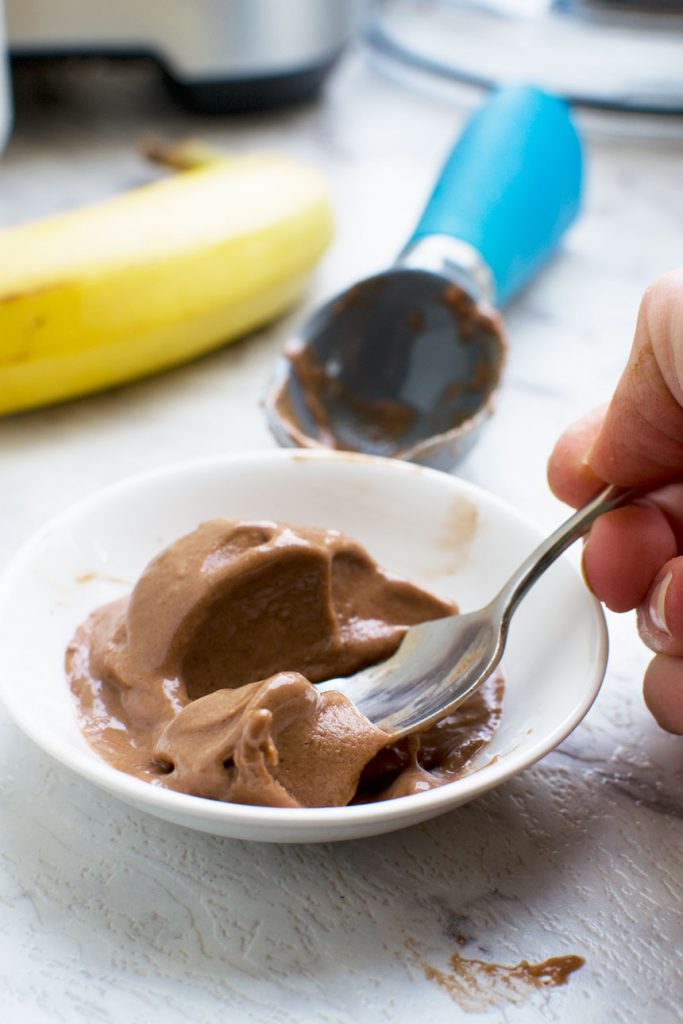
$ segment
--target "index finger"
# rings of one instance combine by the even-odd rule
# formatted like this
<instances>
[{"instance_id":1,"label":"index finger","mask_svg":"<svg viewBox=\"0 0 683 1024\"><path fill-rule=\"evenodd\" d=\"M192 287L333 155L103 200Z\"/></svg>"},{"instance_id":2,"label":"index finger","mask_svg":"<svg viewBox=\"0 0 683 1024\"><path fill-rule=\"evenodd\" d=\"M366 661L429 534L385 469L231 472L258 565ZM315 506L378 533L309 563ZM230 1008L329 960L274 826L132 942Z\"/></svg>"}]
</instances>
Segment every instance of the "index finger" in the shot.
<instances>
[{"instance_id":1,"label":"index finger","mask_svg":"<svg viewBox=\"0 0 683 1024\"><path fill-rule=\"evenodd\" d=\"M594 442L600 431L607 407L603 406L587 414L568 428L558 440L551 454L547 469L549 485L557 498L578 509L593 497L606 483L594 471L588 463L588 457Z\"/></svg>"}]
</instances>

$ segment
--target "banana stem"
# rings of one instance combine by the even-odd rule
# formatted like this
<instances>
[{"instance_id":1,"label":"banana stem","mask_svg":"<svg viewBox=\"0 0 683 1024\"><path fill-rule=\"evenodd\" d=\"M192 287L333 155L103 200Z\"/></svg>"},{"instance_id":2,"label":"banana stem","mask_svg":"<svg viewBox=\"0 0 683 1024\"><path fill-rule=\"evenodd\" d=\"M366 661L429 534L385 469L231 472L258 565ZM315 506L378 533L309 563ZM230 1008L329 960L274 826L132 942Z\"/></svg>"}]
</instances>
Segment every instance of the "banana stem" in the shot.
<instances>
[{"instance_id":1,"label":"banana stem","mask_svg":"<svg viewBox=\"0 0 683 1024\"><path fill-rule=\"evenodd\" d=\"M200 140L188 139L177 142L169 142L157 136L150 135L142 139L140 148L144 156L150 161L172 170L185 171L195 169L220 160L230 159L230 156Z\"/></svg>"}]
</instances>

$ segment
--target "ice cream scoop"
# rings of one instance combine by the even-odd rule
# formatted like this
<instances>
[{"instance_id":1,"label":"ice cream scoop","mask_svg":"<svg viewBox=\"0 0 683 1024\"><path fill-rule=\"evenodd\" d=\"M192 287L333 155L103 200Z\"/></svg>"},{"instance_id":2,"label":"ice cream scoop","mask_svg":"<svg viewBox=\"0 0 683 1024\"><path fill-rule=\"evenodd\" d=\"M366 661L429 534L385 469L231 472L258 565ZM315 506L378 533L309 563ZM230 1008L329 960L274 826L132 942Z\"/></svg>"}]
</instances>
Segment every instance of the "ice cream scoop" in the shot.
<instances>
[{"instance_id":1,"label":"ice cream scoop","mask_svg":"<svg viewBox=\"0 0 683 1024\"><path fill-rule=\"evenodd\" d=\"M565 102L530 86L510 86L497 91L470 119L447 159L416 230L392 267L357 283L329 301L304 324L279 361L264 404L274 437L284 446L325 447L398 457L448 470L468 451L490 412L504 362L505 344L500 318L494 309L522 289L548 260L579 210L582 175L581 144Z\"/></svg>"}]
</instances>

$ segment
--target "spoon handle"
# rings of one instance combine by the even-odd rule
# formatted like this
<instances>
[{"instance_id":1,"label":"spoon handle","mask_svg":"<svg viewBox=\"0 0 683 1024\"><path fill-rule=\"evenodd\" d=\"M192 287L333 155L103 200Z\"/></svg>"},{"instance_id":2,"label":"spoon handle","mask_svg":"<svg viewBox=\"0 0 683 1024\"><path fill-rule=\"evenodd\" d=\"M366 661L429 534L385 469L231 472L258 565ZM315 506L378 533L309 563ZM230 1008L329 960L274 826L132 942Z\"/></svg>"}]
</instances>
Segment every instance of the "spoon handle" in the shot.
<instances>
[{"instance_id":1,"label":"spoon handle","mask_svg":"<svg viewBox=\"0 0 683 1024\"><path fill-rule=\"evenodd\" d=\"M580 509L536 548L513 574L492 603L500 607L503 624L506 626L514 610L530 588L546 570L566 549L587 532L594 520L604 513L621 506L636 497L642 496L645 490L641 487L625 488L608 486L587 504Z\"/></svg>"}]
</instances>

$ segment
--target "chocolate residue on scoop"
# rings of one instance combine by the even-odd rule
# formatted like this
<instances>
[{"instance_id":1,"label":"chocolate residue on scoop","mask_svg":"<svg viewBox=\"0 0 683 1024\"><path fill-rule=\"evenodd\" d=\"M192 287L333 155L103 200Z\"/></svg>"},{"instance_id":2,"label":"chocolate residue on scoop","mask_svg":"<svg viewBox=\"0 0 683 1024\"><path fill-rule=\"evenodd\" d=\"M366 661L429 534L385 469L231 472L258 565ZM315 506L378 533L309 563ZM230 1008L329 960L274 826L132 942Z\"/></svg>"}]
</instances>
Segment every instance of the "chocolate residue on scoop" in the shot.
<instances>
[{"instance_id":1,"label":"chocolate residue on scoop","mask_svg":"<svg viewBox=\"0 0 683 1024\"><path fill-rule=\"evenodd\" d=\"M414 447L443 434L466 430L489 406L502 372L506 346L499 314L477 301L457 284L438 281L397 317L369 315L383 285L371 288L372 278L353 287L332 306L326 326L314 344L314 340L289 342L284 353L288 366L269 398L279 426L277 433L300 447L327 448L411 458ZM408 301L394 293L394 301Z\"/></svg>"},{"instance_id":2,"label":"chocolate residue on scoop","mask_svg":"<svg viewBox=\"0 0 683 1024\"><path fill-rule=\"evenodd\" d=\"M335 450L347 448L335 431L329 414L330 402L343 405L349 422L359 434L373 441L397 445L414 424L417 414L415 409L399 399L382 398L366 399L352 393L339 376L332 376L311 348L300 343L290 343L285 350L285 354L295 375L308 411L316 427L316 438L310 437L301 426L293 405L289 389L284 386L277 395L276 407L281 420L286 423L289 434L299 447L323 447Z\"/></svg>"},{"instance_id":3,"label":"chocolate residue on scoop","mask_svg":"<svg viewBox=\"0 0 683 1024\"><path fill-rule=\"evenodd\" d=\"M456 607L381 569L359 545L333 530L295 528L275 523L214 520L175 542L150 563L130 595L96 610L78 630L67 651L66 667L83 731L97 752L118 769L165 787L218 800L277 806L336 806L356 800L384 799L442 784L454 778L496 729L502 696L501 677L492 680L452 716L421 735L399 743L369 722L341 693L320 693L313 683L350 674L392 655L410 625L457 612Z\"/></svg>"}]
</instances>

